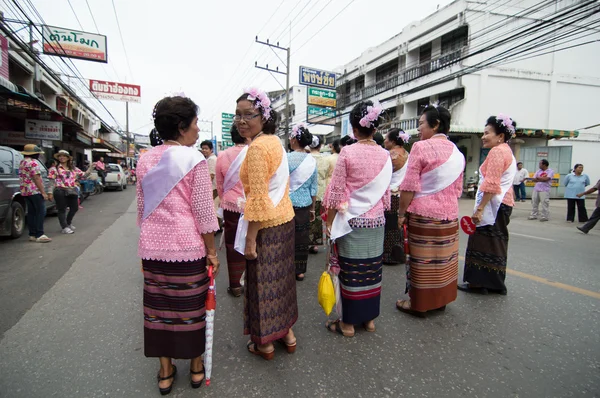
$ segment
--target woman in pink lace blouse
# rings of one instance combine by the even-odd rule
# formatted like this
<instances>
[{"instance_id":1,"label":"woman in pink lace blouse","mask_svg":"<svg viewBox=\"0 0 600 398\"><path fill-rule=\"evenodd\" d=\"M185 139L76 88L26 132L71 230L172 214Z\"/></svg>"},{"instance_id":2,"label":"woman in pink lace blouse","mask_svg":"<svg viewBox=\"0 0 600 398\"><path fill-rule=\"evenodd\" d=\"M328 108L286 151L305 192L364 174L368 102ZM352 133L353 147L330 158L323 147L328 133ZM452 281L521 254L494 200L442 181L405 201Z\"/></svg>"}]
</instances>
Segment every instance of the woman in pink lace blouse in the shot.
<instances>
[{"instance_id":1,"label":"woman in pink lace blouse","mask_svg":"<svg viewBox=\"0 0 600 398\"><path fill-rule=\"evenodd\" d=\"M235 238L241 211L240 206L245 197L242 183L239 177L239 171L247 151L246 139L241 136L236 126L234 124L231 129L231 135L234 146L219 153L216 164L216 185L221 208L223 213L224 233L229 281L228 293L236 297L242 296L242 288L240 281L242 275L246 267L246 261L243 254L237 252L234 248Z\"/></svg>"},{"instance_id":2,"label":"woman in pink lace blouse","mask_svg":"<svg viewBox=\"0 0 600 398\"><path fill-rule=\"evenodd\" d=\"M464 157L453 143L447 137L450 127L450 112L443 107L431 105L425 108L419 120L420 141L413 145L408 162L405 177L399 188L401 192L398 223L401 227L406 221L408 225L410 263L407 267L407 290L411 300L398 300L396 306L402 312L422 317L430 310L444 310L446 305L456 299L456 289L458 273L458 199L462 194L462 180L465 162Z\"/></svg>"},{"instance_id":3,"label":"woman in pink lace blouse","mask_svg":"<svg viewBox=\"0 0 600 398\"><path fill-rule=\"evenodd\" d=\"M517 172L516 162L508 142L516 132L516 123L510 118L501 114L497 117L492 115L487 121L482 138L482 147L491 149L480 169L480 182L476 197L474 212L472 218L477 227L474 234L469 236L466 252L463 279L466 283L458 285L458 289L468 292L486 294L490 291L504 295L508 293L505 284L508 243L509 239L508 226L514 203L512 182Z\"/></svg>"},{"instance_id":4,"label":"woman in pink lace blouse","mask_svg":"<svg viewBox=\"0 0 600 398\"><path fill-rule=\"evenodd\" d=\"M137 188L138 224L141 229L138 252L142 260L144 279L144 352L147 357L160 357L160 370L157 378L160 392L164 395L171 391L177 369L172 362L172 358L190 359L191 387L199 388L204 378L204 370L201 359L205 349L205 303L209 280L207 272L207 262L219 271L213 232L219 229L213 204L212 189L207 165L203 156L193 147L198 138L197 116L198 108L190 99L182 97L166 97L156 104L153 115L156 130L164 142L143 155L137 165L138 181Z\"/></svg>"},{"instance_id":5,"label":"woman in pink lace blouse","mask_svg":"<svg viewBox=\"0 0 600 398\"><path fill-rule=\"evenodd\" d=\"M354 337L355 325L361 325L369 332L375 332L374 319L379 316L382 275L382 262L385 219L384 210L390 208L390 193L389 189L392 173L392 165L389 153L374 141L373 136L379 123L382 110L381 105L368 101L357 104L350 113L350 120L357 143L343 148L340 153L329 185L323 200L323 206L328 209L327 220L327 231L337 247L340 267L339 278L342 301L342 312L338 320L325 324L329 331L335 332L347 337Z\"/></svg>"}]
</instances>

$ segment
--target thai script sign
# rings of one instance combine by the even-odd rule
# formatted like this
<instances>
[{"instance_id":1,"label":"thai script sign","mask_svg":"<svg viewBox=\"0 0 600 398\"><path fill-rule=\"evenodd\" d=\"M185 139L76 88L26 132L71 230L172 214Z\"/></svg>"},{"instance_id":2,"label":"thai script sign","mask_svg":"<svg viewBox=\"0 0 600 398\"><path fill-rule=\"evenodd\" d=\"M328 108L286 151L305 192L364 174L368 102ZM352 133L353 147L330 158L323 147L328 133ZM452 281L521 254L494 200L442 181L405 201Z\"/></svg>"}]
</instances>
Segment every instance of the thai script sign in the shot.
<instances>
[{"instance_id":1,"label":"thai script sign","mask_svg":"<svg viewBox=\"0 0 600 398\"><path fill-rule=\"evenodd\" d=\"M8 48L8 39L0 35L0 77L7 79L9 78L9 69Z\"/></svg>"},{"instance_id":2,"label":"thai script sign","mask_svg":"<svg viewBox=\"0 0 600 398\"><path fill-rule=\"evenodd\" d=\"M49 121L34 119L25 119L25 137L30 139L45 140L51 140L62 141L62 123L60 122Z\"/></svg>"},{"instance_id":3,"label":"thai script sign","mask_svg":"<svg viewBox=\"0 0 600 398\"><path fill-rule=\"evenodd\" d=\"M308 105L307 108L307 122L313 124L336 125L336 110L334 109Z\"/></svg>"},{"instance_id":4,"label":"thai script sign","mask_svg":"<svg viewBox=\"0 0 600 398\"><path fill-rule=\"evenodd\" d=\"M90 80L89 85L90 91L94 93L99 99L103 99L127 102L141 102L141 88L139 85L135 85L105 81L94 80Z\"/></svg>"},{"instance_id":5,"label":"thai script sign","mask_svg":"<svg viewBox=\"0 0 600 398\"><path fill-rule=\"evenodd\" d=\"M325 71L311 68L303 66L300 66L299 73L299 83L305 85L326 88L336 88L336 76L334 72Z\"/></svg>"},{"instance_id":6,"label":"thai script sign","mask_svg":"<svg viewBox=\"0 0 600 398\"><path fill-rule=\"evenodd\" d=\"M10 131L0 131L0 145L7 145L9 146L14 145L18 145L37 144L38 141L26 138L24 132Z\"/></svg>"},{"instance_id":7,"label":"thai script sign","mask_svg":"<svg viewBox=\"0 0 600 398\"><path fill-rule=\"evenodd\" d=\"M311 105L315 105L322 106L331 107L335 108L337 104L337 96L336 91L316 88L309 87L308 92L308 98L307 103Z\"/></svg>"},{"instance_id":8,"label":"thai script sign","mask_svg":"<svg viewBox=\"0 0 600 398\"><path fill-rule=\"evenodd\" d=\"M107 63L107 40L106 36L92 33L57 27L44 25L42 28L43 34L43 53L49 55L61 56L70 58L74 58Z\"/></svg>"},{"instance_id":9,"label":"thai script sign","mask_svg":"<svg viewBox=\"0 0 600 398\"><path fill-rule=\"evenodd\" d=\"M221 116L222 122L222 133L230 133L233 123L234 114L226 113L222 112ZM231 137L229 135L229 141L231 141Z\"/></svg>"}]
</instances>

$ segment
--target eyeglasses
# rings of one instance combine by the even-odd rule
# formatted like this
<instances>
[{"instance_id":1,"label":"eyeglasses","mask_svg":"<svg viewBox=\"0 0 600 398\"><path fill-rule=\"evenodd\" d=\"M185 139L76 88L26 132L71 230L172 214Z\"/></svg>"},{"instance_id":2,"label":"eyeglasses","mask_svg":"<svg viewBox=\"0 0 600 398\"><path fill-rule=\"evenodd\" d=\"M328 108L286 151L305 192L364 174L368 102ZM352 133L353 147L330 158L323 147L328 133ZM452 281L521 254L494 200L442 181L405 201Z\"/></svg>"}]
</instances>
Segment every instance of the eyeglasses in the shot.
<instances>
[{"instance_id":1,"label":"eyeglasses","mask_svg":"<svg viewBox=\"0 0 600 398\"><path fill-rule=\"evenodd\" d=\"M249 121L261 115L260 113L258 113L256 114L235 115L232 119L236 122L240 122L242 119L246 121Z\"/></svg>"}]
</instances>

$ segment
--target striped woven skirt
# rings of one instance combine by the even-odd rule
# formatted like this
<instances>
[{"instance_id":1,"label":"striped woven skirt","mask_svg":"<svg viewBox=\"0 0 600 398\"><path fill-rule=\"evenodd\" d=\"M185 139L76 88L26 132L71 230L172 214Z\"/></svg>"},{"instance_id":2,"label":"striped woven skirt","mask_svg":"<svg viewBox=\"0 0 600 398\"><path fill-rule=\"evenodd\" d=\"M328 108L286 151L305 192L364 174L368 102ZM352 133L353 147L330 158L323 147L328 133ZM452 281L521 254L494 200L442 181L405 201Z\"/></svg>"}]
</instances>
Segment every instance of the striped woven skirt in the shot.
<instances>
[{"instance_id":1,"label":"striped woven skirt","mask_svg":"<svg viewBox=\"0 0 600 398\"><path fill-rule=\"evenodd\" d=\"M149 260L142 260L144 279L144 292L143 296L144 316L144 352L146 357L166 357L184 359L191 359L202 355L205 350L205 303L209 282L206 265L206 258L199 260L183 262L172 262Z\"/></svg>"},{"instance_id":2,"label":"striped woven skirt","mask_svg":"<svg viewBox=\"0 0 600 398\"><path fill-rule=\"evenodd\" d=\"M456 299L457 293L458 261L459 236L458 231L458 220L442 220L410 214L408 220L408 227L410 262L409 266L410 282L409 294L411 301L411 309L423 312L443 307Z\"/></svg>"},{"instance_id":3,"label":"striped woven skirt","mask_svg":"<svg viewBox=\"0 0 600 398\"><path fill-rule=\"evenodd\" d=\"M308 253L309 245L310 241L309 237L310 221L309 223L310 215L310 206L302 207L303 208L294 207L295 217L294 216L295 224L295 271L296 275L306 273L307 269Z\"/></svg>"},{"instance_id":4,"label":"striped woven skirt","mask_svg":"<svg viewBox=\"0 0 600 398\"><path fill-rule=\"evenodd\" d=\"M311 246L318 246L323 245L323 221L320 215L321 209L321 201L317 200L315 203L315 213L316 215L315 220L310 223L310 238L309 236Z\"/></svg>"},{"instance_id":5,"label":"striped woven skirt","mask_svg":"<svg viewBox=\"0 0 600 398\"><path fill-rule=\"evenodd\" d=\"M352 232L336 240L340 267L339 279L342 302L342 322L349 324L360 324L377 318L380 313L380 301L382 277L382 262L384 231L384 227L376 228L353 228Z\"/></svg>"},{"instance_id":6,"label":"striped woven skirt","mask_svg":"<svg viewBox=\"0 0 600 398\"><path fill-rule=\"evenodd\" d=\"M225 210L223 211L224 219L223 217L224 225L224 237L226 249L226 255L229 280L229 287L233 288L237 288L241 287L240 280L243 273L246 267L246 262L245 257L234 249L235 238L239 220L241 214L231 211Z\"/></svg>"},{"instance_id":7,"label":"striped woven skirt","mask_svg":"<svg viewBox=\"0 0 600 398\"><path fill-rule=\"evenodd\" d=\"M251 341L261 345L272 342L285 336L297 320L298 316L294 259L294 220L281 225L259 230L257 237L257 259L247 261L244 301L244 335L250 335Z\"/></svg>"},{"instance_id":8,"label":"striped woven skirt","mask_svg":"<svg viewBox=\"0 0 600 398\"><path fill-rule=\"evenodd\" d=\"M385 211L385 231L384 244L383 263L391 265L394 264L398 264L398 262L392 258L392 251L395 246L401 244L402 232L398 227L398 212L400 204L400 196L396 195L391 195L391 207L389 211Z\"/></svg>"},{"instance_id":9,"label":"striped woven skirt","mask_svg":"<svg viewBox=\"0 0 600 398\"><path fill-rule=\"evenodd\" d=\"M469 236L466 252L463 280L474 286L480 287L484 287L491 290L506 291L505 281L506 273L508 244L509 240L508 225L510 221L510 216L513 208L502 203L498 211L495 224L477 228L474 234Z\"/></svg>"}]
</instances>

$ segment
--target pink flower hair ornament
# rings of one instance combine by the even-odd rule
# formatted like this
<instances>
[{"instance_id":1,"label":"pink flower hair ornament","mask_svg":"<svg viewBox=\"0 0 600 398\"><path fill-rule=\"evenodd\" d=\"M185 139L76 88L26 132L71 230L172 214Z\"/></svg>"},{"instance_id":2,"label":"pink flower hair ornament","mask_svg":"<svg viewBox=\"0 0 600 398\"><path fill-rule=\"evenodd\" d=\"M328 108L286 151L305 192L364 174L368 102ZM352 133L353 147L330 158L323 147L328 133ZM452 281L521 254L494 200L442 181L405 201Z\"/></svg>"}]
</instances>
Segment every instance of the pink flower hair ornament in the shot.
<instances>
[{"instance_id":1,"label":"pink flower hair ornament","mask_svg":"<svg viewBox=\"0 0 600 398\"><path fill-rule=\"evenodd\" d=\"M507 129L510 135L510 138L514 138L516 134L516 132L515 128L513 124L513 119L511 118L507 115L501 113L496 117L496 121Z\"/></svg>"},{"instance_id":2,"label":"pink flower hair ornament","mask_svg":"<svg viewBox=\"0 0 600 398\"><path fill-rule=\"evenodd\" d=\"M369 128L374 127L374 122L378 119L380 115L383 111L381 104L376 100L373 106L367 106L367 113L360 119L359 123L362 127Z\"/></svg>"},{"instance_id":3,"label":"pink flower hair ornament","mask_svg":"<svg viewBox=\"0 0 600 398\"><path fill-rule=\"evenodd\" d=\"M410 135L407 133L403 131L401 131L398 135L406 145L408 143L410 139Z\"/></svg>"},{"instance_id":4,"label":"pink flower hair ornament","mask_svg":"<svg viewBox=\"0 0 600 398\"><path fill-rule=\"evenodd\" d=\"M247 99L252 102L253 102L255 109L263 108L262 115L265 120L269 120L271 116L271 101L266 93L258 88L252 87L244 90L244 93L248 95Z\"/></svg>"},{"instance_id":5,"label":"pink flower hair ornament","mask_svg":"<svg viewBox=\"0 0 600 398\"><path fill-rule=\"evenodd\" d=\"M292 131L289 136L290 140L292 138L297 138L299 137L301 133L300 129L306 129L306 125L303 123L301 123L294 126L293 125Z\"/></svg>"}]
</instances>

